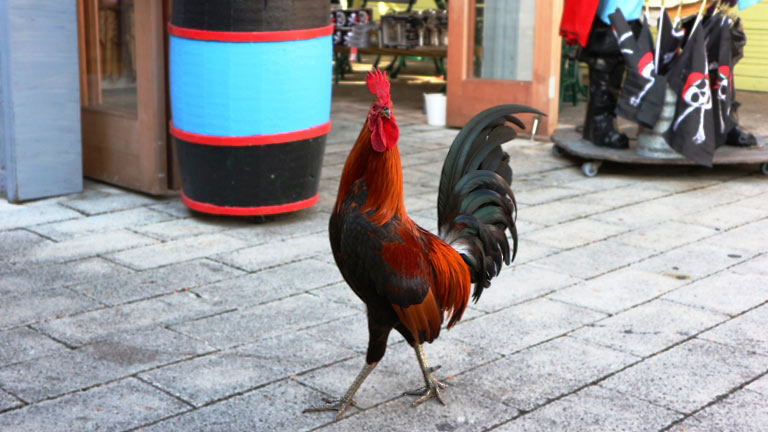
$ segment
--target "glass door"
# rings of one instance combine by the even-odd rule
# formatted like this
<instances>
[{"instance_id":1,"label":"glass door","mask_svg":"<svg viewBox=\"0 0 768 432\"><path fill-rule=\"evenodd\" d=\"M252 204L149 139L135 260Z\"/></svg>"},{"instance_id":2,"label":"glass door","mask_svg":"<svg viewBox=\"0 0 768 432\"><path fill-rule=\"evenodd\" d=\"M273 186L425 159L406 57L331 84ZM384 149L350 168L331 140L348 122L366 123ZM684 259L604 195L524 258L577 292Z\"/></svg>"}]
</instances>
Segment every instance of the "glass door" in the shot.
<instances>
[{"instance_id":1,"label":"glass door","mask_svg":"<svg viewBox=\"0 0 768 432\"><path fill-rule=\"evenodd\" d=\"M449 4L449 37L447 83L448 125L460 127L476 114L484 109L499 104L512 103L530 105L550 115L541 121L539 133L550 133L557 121L557 83L559 79L560 39L557 33L562 2L551 0L546 1L524 0L452 0ZM528 116L522 120L530 124L533 117Z\"/></svg>"},{"instance_id":2,"label":"glass door","mask_svg":"<svg viewBox=\"0 0 768 432\"><path fill-rule=\"evenodd\" d=\"M168 190L165 77L165 56L163 6L161 2L125 0L78 0L78 17L84 172L85 176L156 195Z\"/></svg>"}]
</instances>

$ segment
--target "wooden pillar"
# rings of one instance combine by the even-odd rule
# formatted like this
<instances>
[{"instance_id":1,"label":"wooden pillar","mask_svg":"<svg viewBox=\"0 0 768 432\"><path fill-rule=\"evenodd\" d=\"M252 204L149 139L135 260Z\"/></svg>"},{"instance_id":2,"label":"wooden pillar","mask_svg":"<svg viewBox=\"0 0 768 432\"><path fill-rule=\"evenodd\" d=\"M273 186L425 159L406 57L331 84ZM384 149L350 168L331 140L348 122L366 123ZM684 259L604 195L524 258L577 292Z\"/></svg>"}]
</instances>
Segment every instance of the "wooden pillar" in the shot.
<instances>
[{"instance_id":1,"label":"wooden pillar","mask_svg":"<svg viewBox=\"0 0 768 432\"><path fill-rule=\"evenodd\" d=\"M76 3L72 1L34 2L27 0L0 0L0 191L4 190L8 200L14 202L82 191L82 163L78 66L77 23Z\"/></svg>"}]
</instances>

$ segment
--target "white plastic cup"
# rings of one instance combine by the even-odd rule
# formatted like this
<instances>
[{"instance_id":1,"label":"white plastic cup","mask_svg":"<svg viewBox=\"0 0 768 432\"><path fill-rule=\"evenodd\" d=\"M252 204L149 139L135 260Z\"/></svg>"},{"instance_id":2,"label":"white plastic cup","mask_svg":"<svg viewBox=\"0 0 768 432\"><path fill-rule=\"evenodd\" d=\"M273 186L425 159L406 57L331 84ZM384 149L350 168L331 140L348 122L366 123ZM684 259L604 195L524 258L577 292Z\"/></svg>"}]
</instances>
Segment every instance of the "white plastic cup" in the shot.
<instances>
[{"instance_id":1,"label":"white plastic cup","mask_svg":"<svg viewBox=\"0 0 768 432\"><path fill-rule=\"evenodd\" d=\"M446 126L446 95L442 93L424 93L425 106L428 124L434 126Z\"/></svg>"}]
</instances>

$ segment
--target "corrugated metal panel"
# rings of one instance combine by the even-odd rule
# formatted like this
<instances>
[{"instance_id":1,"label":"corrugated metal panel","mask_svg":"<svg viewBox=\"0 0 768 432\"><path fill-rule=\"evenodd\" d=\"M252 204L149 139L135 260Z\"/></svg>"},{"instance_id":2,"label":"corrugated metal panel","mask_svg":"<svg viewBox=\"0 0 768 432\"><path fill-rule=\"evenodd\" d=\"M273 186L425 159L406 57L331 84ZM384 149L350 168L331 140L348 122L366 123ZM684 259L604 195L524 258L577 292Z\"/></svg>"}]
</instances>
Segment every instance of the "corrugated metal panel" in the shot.
<instances>
[{"instance_id":1,"label":"corrugated metal panel","mask_svg":"<svg viewBox=\"0 0 768 432\"><path fill-rule=\"evenodd\" d=\"M764 0L744 11L740 11L738 15L742 18L747 39L747 43L744 52L744 57L734 68L735 87L739 90L745 90L768 91L768 1Z\"/></svg>"}]
</instances>

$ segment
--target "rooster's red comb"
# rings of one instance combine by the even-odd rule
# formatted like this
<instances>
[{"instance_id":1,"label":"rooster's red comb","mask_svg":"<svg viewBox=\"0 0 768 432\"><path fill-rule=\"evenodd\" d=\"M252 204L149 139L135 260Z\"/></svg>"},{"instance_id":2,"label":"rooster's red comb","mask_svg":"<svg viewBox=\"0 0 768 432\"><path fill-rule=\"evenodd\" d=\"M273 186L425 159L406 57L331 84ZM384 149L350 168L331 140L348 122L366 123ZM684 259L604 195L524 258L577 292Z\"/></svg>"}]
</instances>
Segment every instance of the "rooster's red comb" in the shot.
<instances>
[{"instance_id":1,"label":"rooster's red comb","mask_svg":"<svg viewBox=\"0 0 768 432\"><path fill-rule=\"evenodd\" d=\"M380 102L384 103L388 101L390 97L390 84L387 79L386 74L381 72L379 68L373 68L367 75L366 80L369 91L378 98Z\"/></svg>"}]
</instances>

